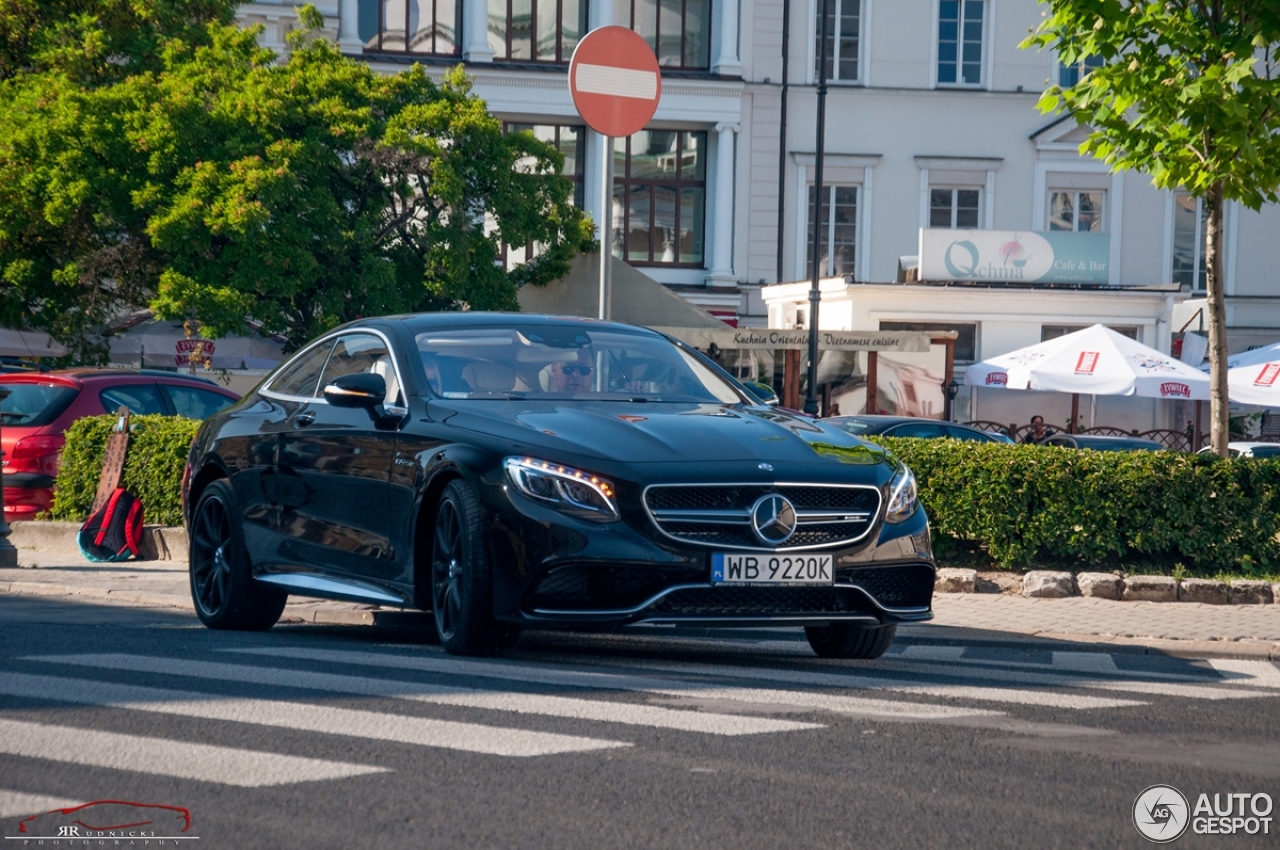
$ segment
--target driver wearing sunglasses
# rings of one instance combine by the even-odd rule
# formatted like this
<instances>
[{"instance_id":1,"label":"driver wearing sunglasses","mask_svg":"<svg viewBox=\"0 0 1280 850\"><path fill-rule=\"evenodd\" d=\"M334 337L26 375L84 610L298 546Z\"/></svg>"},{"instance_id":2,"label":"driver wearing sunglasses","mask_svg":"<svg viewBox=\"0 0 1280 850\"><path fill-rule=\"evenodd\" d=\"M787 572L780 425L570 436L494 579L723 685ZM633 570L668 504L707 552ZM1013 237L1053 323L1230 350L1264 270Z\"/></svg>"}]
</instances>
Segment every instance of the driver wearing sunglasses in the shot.
<instances>
[{"instance_id":1,"label":"driver wearing sunglasses","mask_svg":"<svg viewBox=\"0 0 1280 850\"><path fill-rule=\"evenodd\" d=\"M559 393L591 392L593 384L593 358L590 350L584 347L577 350L575 359L571 361L558 361L550 364L548 374L548 388L550 392Z\"/></svg>"}]
</instances>

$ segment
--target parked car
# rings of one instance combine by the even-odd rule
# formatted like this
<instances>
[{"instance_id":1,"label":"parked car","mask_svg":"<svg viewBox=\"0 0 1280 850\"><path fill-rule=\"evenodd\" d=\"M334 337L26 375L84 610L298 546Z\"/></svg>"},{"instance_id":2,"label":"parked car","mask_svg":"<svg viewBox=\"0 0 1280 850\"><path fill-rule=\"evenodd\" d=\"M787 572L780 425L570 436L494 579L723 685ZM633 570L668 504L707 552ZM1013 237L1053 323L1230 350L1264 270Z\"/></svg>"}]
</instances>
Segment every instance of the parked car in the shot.
<instances>
[{"instance_id":1,"label":"parked car","mask_svg":"<svg viewBox=\"0 0 1280 850\"><path fill-rule=\"evenodd\" d=\"M765 407L699 353L648 329L583 319L465 312L361 320L338 329L305 346L240 403L206 421L193 443L185 478L184 511L190 539L190 580L197 616L212 629L267 629L277 621L289 594L430 610L443 647L452 654L491 654L512 645L522 627L610 630L628 624L802 627L820 656L874 658L887 649L898 623L929 619L935 572L928 527L911 472L891 455L835 426Z\"/></svg>"},{"instance_id":2,"label":"parked car","mask_svg":"<svg viewBox=\"0 0 1280 850\"><path fill-rule=\"evenodd\" d=\"M1230 457L1276 458L1280 456L1280 444L1274 443L1233 441L1228 443L1228 453ZM1206 446L1196 453L1201 454L1207 454L1212 453L1211 448Z\"/></svg>"},{"instance_id":3,"label":"parked car","mask_svg":"<svg viewBox=\"0 0 1280 850\"><path fill-rule=\"evenodd\" d=\"M1167 448L1157 441L1143 438L1111 436L1088 434L1079 435L1055 434L1041 441L1040 445L1087 449L1110 452L1151 451L1161 451Z\"/></svg>"},{"instance_id":4,"label":"parked car","mask_svg":"<svg viewBox=\"0 0 1280 850\"><path fill-rule=\"evenodd\" d=\"M824 421L857 436L880 435L892 437L949 438L971 441L1012 443L1008 436L954 423L922 418L876 415L852 415L824 419Z\"/></svg>"},{"instance_id":5,"label":"parked car","mask_svg":"<svg viewBox=\"0 0 1280 850\"><path fill-rule=\"evenodd\" d=\"M114 412L124 404L135 414L168 414L203 420L238 400L240 396L206 379L155 370L93 369L73 369L44 372L19 372L0 374L0 386L11 392L0 404L0 443L4 452L4 514L7 521L30 519L49 509L66 428L82 417Z\"/></svg>"}]
</instances>

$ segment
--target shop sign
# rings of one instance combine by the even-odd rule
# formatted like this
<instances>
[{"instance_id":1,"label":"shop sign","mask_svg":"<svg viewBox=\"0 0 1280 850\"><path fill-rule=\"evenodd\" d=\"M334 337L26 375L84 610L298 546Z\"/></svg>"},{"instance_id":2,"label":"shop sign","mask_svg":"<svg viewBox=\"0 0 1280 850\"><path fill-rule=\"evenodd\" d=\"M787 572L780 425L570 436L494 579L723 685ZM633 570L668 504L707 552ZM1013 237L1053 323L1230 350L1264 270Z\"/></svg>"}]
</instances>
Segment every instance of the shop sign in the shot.
<instances>
[{"instance_id":1,"label":"shop sign","mask_svg":"<svg viewBox=\"0 0 1280 850\"><path fill-rule=\"evenodd\" d=\"M942 229L922 228L919 238L920 278L925 281L959 281L1032 284L1056 284L1071 283L1101 285L1109 283L1110 240L1107 233L1044 232Z\"/></svg>"},{"instance_id":2,"label":"shop sign","mask_svg":"<svg viewBox=\"0 0 1280 850\"><path fill-rule=\"evenodd\" d=\"M789 349L807 350L809 343L809 332L805 330L791 330L760 328L719 329L657 327L653 329L671 335L696 348L705 349L713 344L722 349L761 349L766 350ZM929 352L933 334L926 332L904 331L819 331L819 347L823 350L846 351L880 351Z\"/></svg>"}]
</instances>

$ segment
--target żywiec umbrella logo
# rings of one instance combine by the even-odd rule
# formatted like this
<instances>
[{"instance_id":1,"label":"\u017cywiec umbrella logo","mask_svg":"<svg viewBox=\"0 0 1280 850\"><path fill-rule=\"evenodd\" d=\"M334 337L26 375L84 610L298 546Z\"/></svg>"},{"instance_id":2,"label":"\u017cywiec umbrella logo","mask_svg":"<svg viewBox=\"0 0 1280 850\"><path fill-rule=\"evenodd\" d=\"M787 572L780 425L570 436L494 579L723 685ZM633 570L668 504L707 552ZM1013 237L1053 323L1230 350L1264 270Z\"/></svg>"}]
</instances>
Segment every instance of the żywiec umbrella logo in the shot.
<instances>
[{"instance_id":1,"label":"\u017cywiec umbrella logo","mask_svg":"<svg viewBox=\"0 0 1280 850\"><path fill-rule=\"evenodd\" d=\"M1273 386L1280 375L1280 363L1267 363L1263 367L1254 381L1254 386L1265 387Z\"/></svg>"},{"instance_id":2,"label":"\u017cywiec umbrella logo","mask_svg":"<svg viewBox=\"0 0 1280 850\"><path fill-rule=\"evenodd\" d=\"M1190 387L1186 384L1175 382L1165 382L1160 385L1160 392L1162 397L1181 396L1179 397L1190 398Z\"/></svg>"},{"instance_id":3,"label":"\u017cywiec umbrella logo","mask_svg":"<svg viewBox=\"0 0 1280 850\"><path fill-rule=\"evenodd\" d=\"M1005 372L992 372L987 375L985 381L986 385L994 385L1007 386L1008 380L1008 374Z\"/></svg>"},{"instance_id":4,"label":"\u017cywiec umbrella logo","mask_svg":"<svg viewBox=\"0 0 1280 850\"><path fill-rule=\"evenodd\" d=\"M1075 373L1089 375L1093 374L1099 358L1099 352L1091 351L1082 351L1079 356L1075 368Z\"/></svg>"}]
</instances>

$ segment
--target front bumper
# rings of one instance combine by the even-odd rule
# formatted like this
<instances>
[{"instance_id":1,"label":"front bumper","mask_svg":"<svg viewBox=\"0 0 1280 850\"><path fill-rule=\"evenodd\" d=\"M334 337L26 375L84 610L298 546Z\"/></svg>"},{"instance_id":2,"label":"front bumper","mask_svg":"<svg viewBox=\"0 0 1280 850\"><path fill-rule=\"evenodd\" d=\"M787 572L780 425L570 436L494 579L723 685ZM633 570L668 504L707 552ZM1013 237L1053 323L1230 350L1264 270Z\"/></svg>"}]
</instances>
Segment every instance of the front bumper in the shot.
<instances>
[{"instance_id":1,"label":"front bumper","mask_svg":"<svg viewBox=\"0 0 1280 850\"><path fill-rule=\"evenodd\" d=\"M830 586L715 586L710 581L712 547L682 544L664 538L643 514L624 511L624 521L600 524L573 519L493 483L480 489L488 511L488 533L495 577L495 612L500 620L526 625L594 629L636 624L680 624L714 626L814 625L838 622L881 624L929 620L935 573L926 518L921 510L900 525L880 525L864 540L852 546L804 553L833 555L834 583Z\"/></svg>"}]
</instances>

